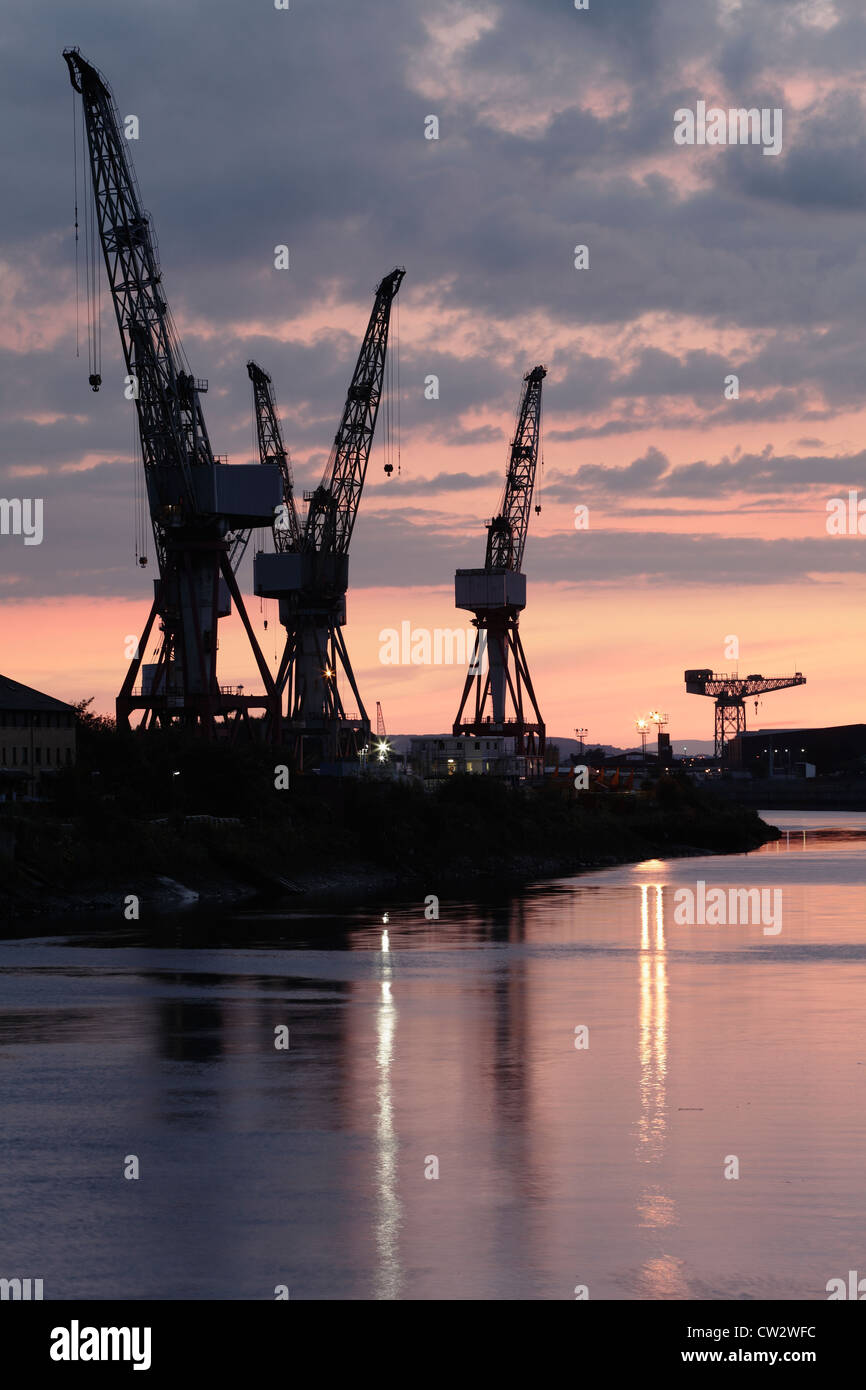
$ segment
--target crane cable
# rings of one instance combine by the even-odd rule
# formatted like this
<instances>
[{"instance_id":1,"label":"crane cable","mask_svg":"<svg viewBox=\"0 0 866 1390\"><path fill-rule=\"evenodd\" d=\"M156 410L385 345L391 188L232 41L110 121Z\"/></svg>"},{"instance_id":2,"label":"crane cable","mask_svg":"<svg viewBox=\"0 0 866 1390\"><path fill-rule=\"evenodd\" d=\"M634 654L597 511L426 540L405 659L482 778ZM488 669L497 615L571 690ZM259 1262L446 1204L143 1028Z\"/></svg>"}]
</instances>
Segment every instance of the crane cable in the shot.
<instances>
[{"instance_id":1,"label":"crane cable","mask_svg":"<svg viewBox=\"0 0 866 1390\"><path fill-rule=\"evenodd\" d=\"M76 358L80 357L79 312L80 295L79 288L79 232L78 209L78 160L77 109L76 94L73 89L72 96L73 131L74 179L74 223L75 245L75 300L76 322Z\"/></svg>"},{"instance_id":2,"label":"crane cable","mask_svg":"<svg viewBox=\"0 0 866 1390\"><path fill-rule=\"evenodd\" d=\"M541 470L536 491L536 499L535 512L537 516L541 513L541 498L543 489L544 475L543 425L543 397L539 397L538 425L538 452L540 459Z\"/></svg>"},{"instance_id":3,"label":"crane cable","mask_svg":"<svg viewBox=\"0 0 866 1390\"><path fill-rule=\"evenodd\" d=\"M396 389L396 422L397 444L397 467L398 477L401 477L401 394L400 371L400 302L398 297L396 305L395 326Z\"/></svg>"},{"instance_id":4,"label":"crane cable","mask_svg":"<svg viewBox=\"0 0 866 1390\"><path fill-rule=\"evenodd\" d=\"M82 177L85 183L84 200L84 214L85 271L88 323L88 353L89 379L92 390L97 391L101 383L101 280L98 275L96 191L91 169L89 195L86 187L89 164L86 147L86 119L83 115L81 127Z\"/></svg>"},{"instance_id":5,"label":"crane cable","mask_svg":"<svg viewBox=\"0 0 866 1390\"><path fill-rule=\"evenodd\" d=\"M385 354L381 405L383 416L383 427L382 436L384 473L389 477L393 474L396 460L397 474L401 476L401 413L399 301L393 304L391 320L389 328L393 330L391 350L386 349Z\"/></svg>"},{"instance_id":6,"label":"crane cable","mask_svg":"<svg viewBox=\"0 0 866 1390\"><path fill-rule=\"evenodd\" d=\"M392 363L391 354L387 352L387 339L386 342L383 375L381 404L383 416L382 442L383 448L383 470L389 479L393 471L390 454L391 450L390 417L390 378Z\"/></svg>"}]
</instances>

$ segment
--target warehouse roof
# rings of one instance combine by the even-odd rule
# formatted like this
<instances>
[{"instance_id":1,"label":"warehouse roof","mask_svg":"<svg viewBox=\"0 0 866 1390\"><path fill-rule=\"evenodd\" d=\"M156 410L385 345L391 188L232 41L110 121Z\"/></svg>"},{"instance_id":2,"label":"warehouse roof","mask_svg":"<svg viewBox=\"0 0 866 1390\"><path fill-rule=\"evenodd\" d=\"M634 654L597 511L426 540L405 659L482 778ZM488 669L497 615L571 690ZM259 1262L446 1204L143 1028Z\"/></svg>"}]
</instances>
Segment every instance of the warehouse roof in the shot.
<instances>
[{"instance_id":1,"label":"warehouse roof","mask_svg":"<svg viewBox=\"0 0 866 1390\"><path fill-rule=\"evenodd\" d=\"M0 710L62 711L69 713L74 712L74 707L0 674Z\"/></svg>"}]
</instances>

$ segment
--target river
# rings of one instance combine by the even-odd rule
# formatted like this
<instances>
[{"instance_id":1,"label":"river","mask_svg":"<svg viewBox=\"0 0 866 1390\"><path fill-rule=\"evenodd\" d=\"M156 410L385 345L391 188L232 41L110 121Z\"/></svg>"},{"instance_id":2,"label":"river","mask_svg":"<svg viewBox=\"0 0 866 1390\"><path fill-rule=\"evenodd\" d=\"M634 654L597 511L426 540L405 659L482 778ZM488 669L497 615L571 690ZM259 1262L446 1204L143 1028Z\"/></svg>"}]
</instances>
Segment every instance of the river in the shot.
<instances>
[{"instance_id":1,"label":"river","mask_svg":"<svg viewBox=\"0 0 866 1390\"><path fill-rule=\"evenodd\" d=\"M0 940L0 1062L3 1102L0 1166L0 1276L43 1278L45 1298L273 1299L278 1288L292 1299L572 1299L585 1289L590 1299L825 1299L828 1279L866 1271L866 853L866 814L770 812L785 837L749 855L652 861L537 884L497 899L440 899L438 920L426 919L424 899L290 915L247 911L216 919L193 910L157 924L73 920L48 935ZM696 884L781 890L781 931L771 935L760 925L677 925L673 893Z\"/></svg>"}]
</instances>

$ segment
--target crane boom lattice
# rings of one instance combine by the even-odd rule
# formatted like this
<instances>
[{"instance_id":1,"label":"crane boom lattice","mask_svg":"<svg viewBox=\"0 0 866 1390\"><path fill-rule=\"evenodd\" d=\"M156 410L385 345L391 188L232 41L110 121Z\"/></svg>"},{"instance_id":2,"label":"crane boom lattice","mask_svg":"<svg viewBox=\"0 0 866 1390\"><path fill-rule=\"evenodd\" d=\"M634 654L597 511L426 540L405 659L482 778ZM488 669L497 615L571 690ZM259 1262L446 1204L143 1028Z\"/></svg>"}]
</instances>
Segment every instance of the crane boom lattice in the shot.
<instances>
[{"instance_id":1,"label":"crane boom lattice","mask_svg":"<svg viewBox=\"0 0 866 1390\"><path fill-rule=\"evenodd\" d=\"M715 673L710 669L694 669L683 673L687 692L705 696L715 700L715 738L714 755L717 760L725 759L728 742L746 731L746 699L764 694L805 684L807 679L799 672L787 677L765 677L759 673L741 677L736 674Z\"/></svg>"}]
</instances>

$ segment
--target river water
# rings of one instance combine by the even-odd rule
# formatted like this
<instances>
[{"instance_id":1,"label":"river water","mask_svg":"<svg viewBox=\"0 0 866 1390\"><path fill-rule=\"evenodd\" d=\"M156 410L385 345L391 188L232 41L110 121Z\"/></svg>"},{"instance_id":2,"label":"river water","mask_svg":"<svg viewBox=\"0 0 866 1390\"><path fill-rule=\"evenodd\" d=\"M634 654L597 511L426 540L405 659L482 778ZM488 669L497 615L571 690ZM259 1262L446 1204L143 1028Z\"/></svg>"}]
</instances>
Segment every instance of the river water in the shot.
<instances>
[{"instance_id":1,"label":"river water","mask_svg":"<svg viewBox=\"0 0 866 1390\"><path fill-rule=\"evenodd\" d=\"M572 1299L581 1285L592 1299L825 1299L827 1280L866 1269L866 814L772 812L785 838L749 855L648 862L536 885L498 900L440 899L438 920L425 920L423 899L304 916L243 912L216 921L194 911L150 929L145 921L104 927L75 918L55 935L0 941L0 1276L44 1279L44 1298L273 1299L279 1285L294 1299ZM761 925L676 925L673 894L705 885L781 889L782 931L767 935Z\"/></svg>"}]
</instances>

